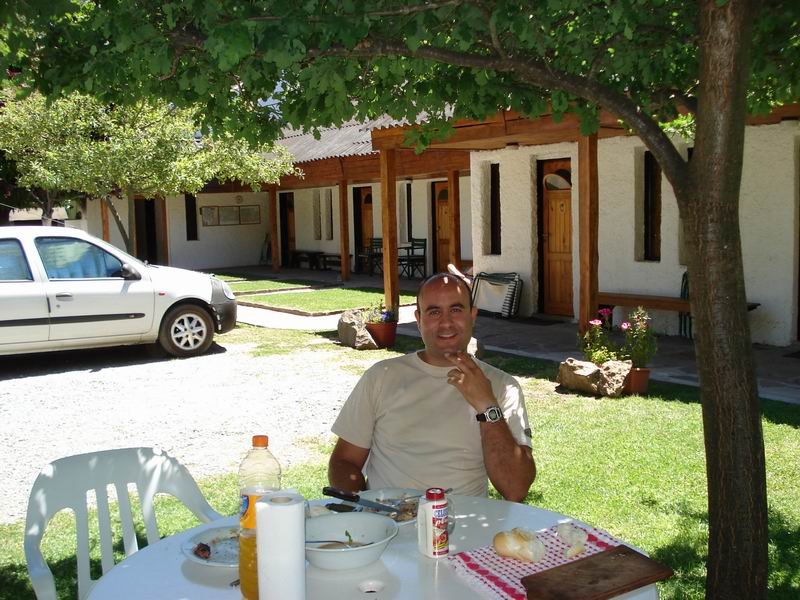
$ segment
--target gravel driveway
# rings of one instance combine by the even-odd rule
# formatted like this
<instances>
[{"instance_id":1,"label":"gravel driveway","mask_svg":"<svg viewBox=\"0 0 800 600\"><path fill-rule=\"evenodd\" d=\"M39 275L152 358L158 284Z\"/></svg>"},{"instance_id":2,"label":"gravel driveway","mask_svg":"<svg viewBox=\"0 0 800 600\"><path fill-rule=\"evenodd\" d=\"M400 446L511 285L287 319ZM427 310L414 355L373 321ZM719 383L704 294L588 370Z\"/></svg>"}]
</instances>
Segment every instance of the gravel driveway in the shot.
<instances>
[{"instance_id":1,"label":"gravel driveway","mask_svg":"<svg viewBox=\"0 0 800 600\"><path fill-rule=\"evenodd\" d=\"M160 446L185 464L196 479L235 471L254 433L268 433L272 451L284 466L303 461L307 454L303 442L331 435L330 426L358 377L335 367L318 372L326 354L319 351L253 358L248 352L250 345L227 344L204 356L183 360L151 358L144 347L117 348L0 359L0 447L4 453L0 465L0 522L7 523L23 519L32 483L42 467L58 457L104 449L138 446Z\"/></svg>"}]
</instances>

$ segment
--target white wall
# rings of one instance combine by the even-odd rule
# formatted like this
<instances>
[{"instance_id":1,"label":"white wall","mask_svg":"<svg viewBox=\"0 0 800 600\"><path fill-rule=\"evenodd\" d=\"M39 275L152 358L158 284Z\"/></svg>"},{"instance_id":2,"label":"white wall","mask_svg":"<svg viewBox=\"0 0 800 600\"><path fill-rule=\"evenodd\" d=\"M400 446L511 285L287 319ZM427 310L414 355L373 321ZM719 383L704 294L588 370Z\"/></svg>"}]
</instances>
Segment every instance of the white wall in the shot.
<instances>
[{"instance_id":1,"label":"white wall","mask_svg":"<svg viewBox=\"0 0 800 600\"><path fill-rule=\"evenodd\" d=\"M750 316L753 341L775 345L787 345L797 338L800 202L800 123L786 120L780 124L748 127L746 131L740 209L746 290L748 301L762 303ZM474 255L475 271L516 271L523 277L524 285L520 313L527 316L534 311L537 292L536 221L536 160L570 157L573 177L572 210L573 234L573 305L577 315L579 298L578 207L577 185L578 165L576 144L553 144L471 153ZM635 206L642 193L644 145L637 137L618 137L598 141L599 190L599 289L609 291L678 296L684 267L679 262L678 210L673 190L665 179L662 184L661 258L659 262L636 261ZM488 255L489 213L487 204L489 198L488 165L493 162L500 163L501 228L502 254ZM677 334L678 320L676 313L653 311L654 327L663 332ZM686 144L676 139L676 145L685 156Z\"/></svg>"},{"instance_id":2,"label":"white wall","mask_svg":"<svg viewBox=\"0 0 800 600\"><path fill-rule=\"evenodd\" d=\"M536 254L537 236L536 161L569 157L575 182L577 170L577 145L572 142L543 146L530 146L510 147L506 149L471 153L471 190L473 223L472 228L474 272L516 272L522 277L523 285L520 301L520 315L531 315L537 310L536 301L538 294L538 263ZM490 163L499 163L501 226L501 253L497 255L490 254L489 167ZM573 289L577 290L579 278L577 247L577 187L573 185Z\"/></svg>"},{"instance_id":3,"label":"white wall","mask_svg":"<svg viewBox=\"0 0 800 600\"><path fill-rule=\"evenodd\" d=\"M265 236L269 228L266 192L239 192L235 193L200 193L196 195L198 240L190 241L186 239L186 220L184 195L167 197L167 224L169 244L169 261L172 266L194 269L206 269L237 266L258 265ZM205 206L248 206L257 204L260 208L261 223L257 224L204 226L201 217L201 209Z\"/></svg>"}]
</instances>

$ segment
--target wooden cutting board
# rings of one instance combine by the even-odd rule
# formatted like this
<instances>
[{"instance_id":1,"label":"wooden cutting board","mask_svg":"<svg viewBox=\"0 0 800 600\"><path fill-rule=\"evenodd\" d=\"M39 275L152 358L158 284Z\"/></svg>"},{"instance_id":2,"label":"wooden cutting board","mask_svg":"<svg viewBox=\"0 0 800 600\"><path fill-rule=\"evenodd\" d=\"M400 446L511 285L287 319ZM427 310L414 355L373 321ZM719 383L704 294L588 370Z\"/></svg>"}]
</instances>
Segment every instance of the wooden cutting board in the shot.
<instances>
[{"instance_id":1,"label":"wooden cutting board","mask_svg":"<svg viewBox=\"0 0 800 600\"><path fill-rule=\"evenodd\" d=\"M603 600L673 576L673 570L628 547L621 545L573 562L525 577L521 581L527 592L527 600Z\"/></svg>"}]
</instances>

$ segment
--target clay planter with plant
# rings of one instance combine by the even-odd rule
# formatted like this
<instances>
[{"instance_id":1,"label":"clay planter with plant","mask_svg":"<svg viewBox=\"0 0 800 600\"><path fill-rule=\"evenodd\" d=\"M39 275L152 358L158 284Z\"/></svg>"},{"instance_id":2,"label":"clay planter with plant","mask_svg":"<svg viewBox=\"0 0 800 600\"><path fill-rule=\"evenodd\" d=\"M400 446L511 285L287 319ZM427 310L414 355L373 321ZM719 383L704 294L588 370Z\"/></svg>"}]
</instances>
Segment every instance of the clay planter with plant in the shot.
<instances>
[{"instance_id":1,"label":"clay planter with plant","mask_svg":"<svg viewBox=\"0 0 800 600\"><path fill-rule=\"evenodd\" d=\"M619 359L624 360L631 360L632 368L626 382L625 392L632 394L641 394L646 393L649 384L650 370L647 366L653 358L657 350L657 342L654 334L648 326L649 316L642 306L635 309L629 316L630 320L622 323L620 327L625 337L624 342L619 351Z\"/></svg>"},{"instance_id":2,"label":"clay planter with plant","mask_svg":"<svg viewBox=\"0 0 800 600\"><path fill-rule=\"evenodd\" d=\"M369 309L365 311L364 316L365 327L372 337L378 347L383 348L393 347L396 339L397 317L394 312L386 309L382 302L378 306Z\"/></svg>"}]
</instances>

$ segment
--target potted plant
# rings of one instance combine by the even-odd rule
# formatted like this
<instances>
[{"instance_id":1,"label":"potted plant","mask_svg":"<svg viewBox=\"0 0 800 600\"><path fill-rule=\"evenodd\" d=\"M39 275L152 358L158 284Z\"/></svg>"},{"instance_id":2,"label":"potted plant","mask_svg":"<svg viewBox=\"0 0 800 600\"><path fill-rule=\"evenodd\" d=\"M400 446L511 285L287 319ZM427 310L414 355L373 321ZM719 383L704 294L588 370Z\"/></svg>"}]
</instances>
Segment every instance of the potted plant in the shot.
<instances>
[{"instance_id":1,"label":"potted plant","mask_svg":"<svg viewBox=\"0 0 800 600\"><path fill-rule=\"evenodd\" d=\"M632 361L632 369L626 381L626 392L631 393L646 393L649 380L650 370L647 366L654 356L657 350L657 342L654 334L648 326L649 315L641 305L635 309L629 316L630 320L622 323L620 327L624 334L624 342L619 351L620 359Z\"/></svg>"},{"instance_id":2,"label":"potted plant","mask_svg":"<svg viewBox=\"0 0 800 600\"><path fill-rule=\"evenodd\" d=\"M366 329L370 334L377 345L382 348L390 347L394 345L396 337L397 320L397 316L393 311L386 309L384 304L381 302L374 307L367 309L363 314Z\"/></svg>"},{"instance_id":3,"label":"potted plant","mask_svg":"<svg viewBox=\"0 0 800 600\"><path fill-rule=\"evenodd\" d=\"M609 322L611 314L611 309L601 309L598 313L602 319L594 319L589 322L589 328L581 337L579 334L579 346L586 360L599 366L610 360L617 360L618 356L618 348L611 339Z\"/></svg>"}]
</instances>

